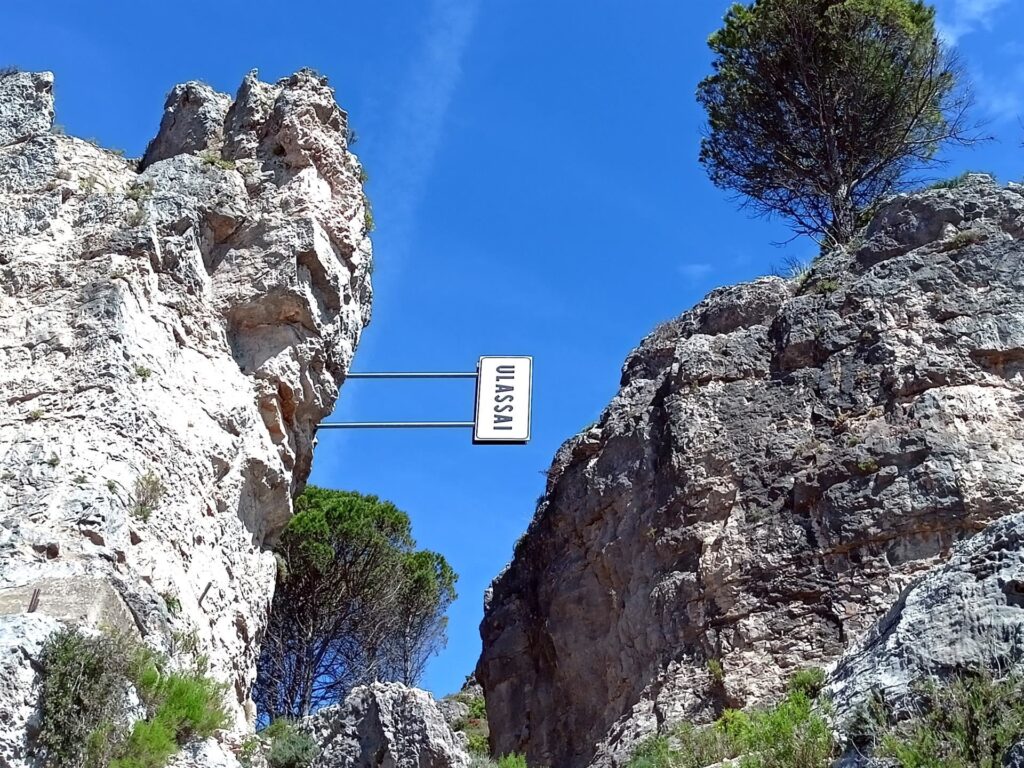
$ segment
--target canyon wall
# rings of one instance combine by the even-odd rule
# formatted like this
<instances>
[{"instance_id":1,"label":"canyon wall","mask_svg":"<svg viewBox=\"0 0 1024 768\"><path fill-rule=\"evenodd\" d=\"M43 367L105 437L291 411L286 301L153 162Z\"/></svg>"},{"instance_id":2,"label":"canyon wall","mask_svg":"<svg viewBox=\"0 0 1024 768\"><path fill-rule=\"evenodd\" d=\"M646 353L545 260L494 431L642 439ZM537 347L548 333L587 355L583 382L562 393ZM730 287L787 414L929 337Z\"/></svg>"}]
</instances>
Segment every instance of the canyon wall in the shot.
<instances>
[{"instance_id":1,"label":"canyon wall","mask_svg":"<svg viewBox=\"0 0 1024 768\"><path fill-rule=\"evenodd\" d=\"M316 425L332 408L371 308L371 255L361 166L349 148L347 118L324 79L307 69L271 85L248 74L234 99L195 81L175 87L168 98L160 128L140 162L55 129L52 74L0 74L0 719L0 765L21 766L33 724L40 643L60 622L127 633L180 659L207 656L212 674L228 684L237 725L250 721L254 664L275 578L275 558L263 548L291 515L291 501L309 475Z\"/></svg>"},{"instance_id":2,"label":"canyon wall","mask_svg":"<svg viewBox=\"0 0 1024 768\"><path fill-rule=\"evenodd\" d=\"M678 721L708 722L724 709L770 702L798 667L834 664L848 651L832 678L833 692L847 712L877 682L902 684L931 657L950 668L967 659L1014 664L1022 654L1020 535L991 533L969 541L949 565L934 571L957 544L1023 507L1024 480L1024 188L974 175L962 186L895 198L883 206L858 242L818 258L810 271L794 279L771 277L714 291L690 311L656 329L625 361L620 391L595 424L563 444L549 470L547 490L511 563L488 592L477 677L484 688L494 751L527 753L531 765L566 767L622 765L640 738ZM937 650L960 632L963 639L946 653Z\"/></svg>"}]
</instances>

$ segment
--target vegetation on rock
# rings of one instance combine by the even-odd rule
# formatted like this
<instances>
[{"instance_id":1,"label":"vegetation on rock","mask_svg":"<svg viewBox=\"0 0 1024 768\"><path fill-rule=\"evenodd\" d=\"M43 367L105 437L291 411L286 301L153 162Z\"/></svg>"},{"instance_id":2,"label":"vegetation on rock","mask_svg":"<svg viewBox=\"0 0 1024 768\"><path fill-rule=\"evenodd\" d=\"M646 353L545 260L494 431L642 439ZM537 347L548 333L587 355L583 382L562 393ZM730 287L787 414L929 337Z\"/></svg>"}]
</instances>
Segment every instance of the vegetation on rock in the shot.
<instances>
[{"instance_id":1,"label":"vegetation on rock","mask_svg":"<svg viewBox=\"0 0 1024 768\"><path fill-rule=\"evenodd\" d=\"M700 83L696 97L707 113L707 130L699 157L716 186L737 192L756 212L785 216L799 234L808 234L828 242L847 243L854 235L862 213L884 197L908 186L907 173L934 161L938 149L948 142L969 143L972 139L965 115L969 99L961 84L959 66L936 33L934 8L919 0L758 0L731 6L723 27L708 40L714 56L714 73Z\"/></svg>"},{"instance_id":2,"label":"vegetation on rock","mask_svg":"<svg viewBox=\"0 0 1024 768\"><path fill-rule=\"evenodd\" d=\"M44 765L65 768L162 768L187 740L207 737L226 725L227 717L223 704L224 687L195 670L172 670L166 659L124 637L86 634L77 629L61 629L48 639L41 654L42 663L39 734L36 739ZM138 710L132 703L132 691L141 703L145 715L131 723Z\"/></svg>"}]
</instances>

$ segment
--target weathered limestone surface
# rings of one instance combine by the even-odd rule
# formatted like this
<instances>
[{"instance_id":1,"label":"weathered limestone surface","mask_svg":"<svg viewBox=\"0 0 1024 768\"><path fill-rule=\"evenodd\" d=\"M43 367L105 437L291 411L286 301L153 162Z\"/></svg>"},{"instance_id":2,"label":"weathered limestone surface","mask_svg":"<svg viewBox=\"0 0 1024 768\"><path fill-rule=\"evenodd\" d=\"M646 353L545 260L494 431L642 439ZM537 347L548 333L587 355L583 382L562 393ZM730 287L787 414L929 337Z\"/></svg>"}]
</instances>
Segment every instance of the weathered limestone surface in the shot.
<instances>
[{"instance_id":1,"label":"weathered limestone surface","mask_svg":"<svg viewBox=\"0 0 1024 768\"><path fill-rule=\"evenodd\" d=\"M451 730L437 704L427 692L394 683L375 683L354 689L341 705L323 709L301 722L300 726L309 732L322 751L312 768L468 768L470 760L463 744Z\"/></svg>"},{"instance_id":2,"label":"weathered limestone surface","mask_svg":"<svg viewBox=\"0 0 1024 768\"><path fill-rule=\"evenodd\" d=\"M493 584L481 629L484 647L476 674L485 689L494 750L526 752L532 764L558 766L621 765L637 741L668 721L711 719L720 709L771 700L796 667L833 662L887 612L910 581L945 559L955 544L1024 507L1024 198L1021 187L998 188L988 177L974 177L960 188L896 198L882 209L857 246L825 255L802 281L770 278L714 291L696 307L654 331L625 362L620 392L595 424L567 442L554 458L546 494L508 569ZM1014 603L1020 551L1006 521L1002 538L972 542L950 572L909 591L868 646L873 670L851 656L837 681L839 695L854 698L868 679L904 680L911 660L922 663L963 620L972 632L935 662L1017 653L1021 628ZM964 605L974 598L1000 609L983 617ZM927 640L910 647L901 638L934 632ZM721 680L708 670L711 661L721 663Z\"/></svg>"},{"instance_id":3,"label":"weathered limestone surface","mask_svg":"<svg viewBox=\"0 0 1024 768\"><path fill-rule=\"evenodd\" d=\"M274 558L261 547L291 515L291 500L309 474L315 425L331 410L363 327L369 321L371 249L365 226L359 162L347 147L347 121L325 80L306 70L270 85L249 74L234 100L195 82L175 88L140 172L136 163L80 139L53 133L52 75L19 73L0 80L0 765L22 766L31 722L36 653L57 620L90 626L112 625L176 656L206 654L213 674L229 684L236 718L244 723L258 645L274 583ZM38 609L26 613L38 588Z\"/></svg>"}]
</instances>

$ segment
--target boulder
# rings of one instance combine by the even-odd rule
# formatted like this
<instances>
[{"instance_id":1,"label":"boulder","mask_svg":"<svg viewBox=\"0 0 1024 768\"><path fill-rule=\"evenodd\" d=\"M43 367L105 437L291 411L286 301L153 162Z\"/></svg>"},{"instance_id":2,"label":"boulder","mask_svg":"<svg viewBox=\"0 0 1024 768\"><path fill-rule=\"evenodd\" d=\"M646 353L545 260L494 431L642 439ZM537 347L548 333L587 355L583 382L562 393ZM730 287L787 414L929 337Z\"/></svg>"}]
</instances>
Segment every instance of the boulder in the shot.
<instances>
[{"instance_id":1,"label":"boulder","mask_svg":"<svg viewBox=\"0 0 1024 768\"><path fill-rule=\"evenodd\" d=\"M312 768L469 768L469 756L446 722L436 703L428 693L396 683L375 683L355 688L341 705L325 708L300 723L300 727L307 730L323 750Z\"/></svg>"}]
</instances>

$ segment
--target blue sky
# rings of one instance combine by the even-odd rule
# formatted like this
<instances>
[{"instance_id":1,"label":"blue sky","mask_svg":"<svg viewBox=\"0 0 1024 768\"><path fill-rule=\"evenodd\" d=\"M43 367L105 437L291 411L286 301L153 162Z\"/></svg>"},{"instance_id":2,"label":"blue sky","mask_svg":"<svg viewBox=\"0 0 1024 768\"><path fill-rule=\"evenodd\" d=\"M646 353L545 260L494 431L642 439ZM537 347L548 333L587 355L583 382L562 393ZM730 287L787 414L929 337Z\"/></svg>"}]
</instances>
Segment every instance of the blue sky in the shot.
<instances>
[{"instance_id":1,"label":"blue sky","mask_svg":"<svg viewBox=\"0 0 1024 768\"><path fill-rule=\"evenodd\" d=\"M451 0L348 2L178 2L171 4L53 0L43 3L9 3L0 30L0 63L57 73L58 119L69 131L138 156L157 127L165 94L177 82L198 78L232 94L249 68L272 80L308 65L328 75L360 138L355 148L368 168L377 224L374 319L356 356L354 370L472 370L480 354L527 354L535 356L534 440L528 447L473 447L466 432L322 432L312 480L320 485L377 493L410 512L419 544L445 553L461 576L447 650L431 663L423 685L441 695L458 688L478 656L483 590L506 563L532 515L552 455L562 441L594 420L616 391L623 357L657 324L687 309L713 287L765 275L789 256L809 258L816 248L804 240L773 248L788 236L782 224L750 219L707 181L696 160L701 118L692 93L709 66L705 39L719 24L728 2L667 0L570 2ZM1021 179L1020 115L1024 113L1024 4L1016 0L944 0L938 3L943 35L959 47L977 90L977 114L1000 141L951 156L946 176L967 169L995 171L1002 180ZM354 381L345 386L335 419L471 419L472 382L427 383Z\"/></svg>"}]
</instances>

